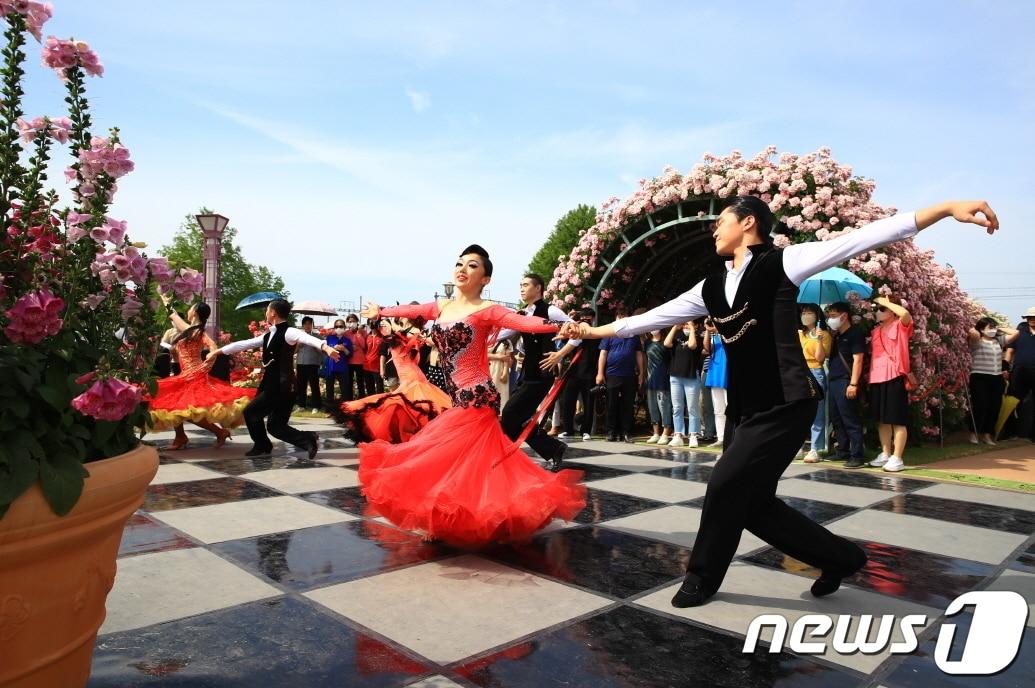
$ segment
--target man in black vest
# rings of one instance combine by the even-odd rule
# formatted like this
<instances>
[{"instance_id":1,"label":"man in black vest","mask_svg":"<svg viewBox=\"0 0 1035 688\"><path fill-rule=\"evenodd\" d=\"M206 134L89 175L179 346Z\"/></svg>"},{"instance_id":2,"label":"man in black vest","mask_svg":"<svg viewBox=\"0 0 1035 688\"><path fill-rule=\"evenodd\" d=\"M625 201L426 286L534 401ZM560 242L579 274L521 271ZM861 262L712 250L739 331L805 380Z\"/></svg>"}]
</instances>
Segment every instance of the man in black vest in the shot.
<instances>
[{"instance_id":1,"label":"man in black vest","mask_svg":"<svg viewBox=\"0 0 1035 688\"><path fill-rule=\"evenodd\" d=\"M312 432L303 432L291 427L288 423L295 400L295 375L293 363L295 347L298 343L322 350L336 362L341 354L319 339L287 324L292 306L282 298L270 302L266 312L266 321L273 327L262 336L229 344L208 354L209 361L220 354L232 355L237 352L261 347L264 372L256 396L244 409L245 420L254 445L244 456L251 457L269 455L274 447L267 434L267 429L274 437L307 451L311 461L318 451L318 436Z\"/></svg>"},{"instance_id":2,"label":"man in black vest","mask_svg":"<svg viewBox=\"0 0 1035 688\"><path fill-rule=\"evenodd\" d=\"M502 412L502 427L506 435L513 440L517 439L539 405L547 395L555 379L555 371L563 358L574 350L580 343L576 340L567 342L561 350L555 351L552 334L539 334L521 333L524 352L523 379L517 390L512 393ZM544 280L538 275L531 273L524 276L520 284L520 294L522 302L528 305L520 312L524 315L533 316L556 322L570 322L571 318L555 306L546 304L543 298ZM563 442L548 435L536 426L526 440L536 453L549 461L552 468L560 468L566 446ZM515 336L517 332L510 330L502 330L496 339L501 340Z\"/></svg>"},{"instance_id":3,"label":"man in black vest","mask_svg":"<svg viewBox=\"0 0 1035 688\"><path fill-rule=\"evenodd\" d=\"M983 201L948 202L918 212L886 218L832 240L797 244L782 250L774 248L769 237L776 221L768 205L757 197L734 197L717 219L713 233L717 254L731 259L724 266L678 298L643 314L597 328L566 326L560 336L600 337L633 335L670 326L710 314L726 347L728 366L728 404L723 456L711 474L696 538L684 581L671 603L677 607L699 606L718 591L745 529L789 555L822 571L811 590L816 597L836 592L842 579L861 569L867 561L864 551L853 543L828 531L775 496L779 479L806 438L822 394L810 373L796 334L798 287L807 277L867 251L912 237L919 231L947 217L985 227L990 235L998 228L998 219Z\"/></svg>"}]
</instances>

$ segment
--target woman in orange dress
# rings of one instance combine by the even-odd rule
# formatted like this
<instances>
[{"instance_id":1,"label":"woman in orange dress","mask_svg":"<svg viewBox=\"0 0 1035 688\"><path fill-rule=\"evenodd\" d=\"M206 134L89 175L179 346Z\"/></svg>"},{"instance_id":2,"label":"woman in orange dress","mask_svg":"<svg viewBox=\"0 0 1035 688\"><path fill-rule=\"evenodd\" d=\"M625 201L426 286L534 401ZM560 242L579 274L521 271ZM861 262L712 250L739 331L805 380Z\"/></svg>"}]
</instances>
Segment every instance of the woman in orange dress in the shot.
<instances>
[{"instance_id":1,"label":"woman in orange dress","mask_svg":"<svg viewBox=\"0 0 1035 688\"><path fill-rule=\"evenodd\" d=\"M184 422L190 422L211 432L216 436L215 447L221 447L231 436L229 429L243 424L243 409L255 394L256 390L234 386L209 374L212 366L205 362L201 354L202 350L215 351L218 347L204 331L211 308L203 302L190 307L186 321L169 306L169 299L163 295L171 322L179 332L172 344L173 352L177 356L181 372L177 375L159 379L157 394L148 401L154 430L175 429L175 438L167 449L172 450L184 449L189 440L183 429Z\"/></svg>"}]
</instances>

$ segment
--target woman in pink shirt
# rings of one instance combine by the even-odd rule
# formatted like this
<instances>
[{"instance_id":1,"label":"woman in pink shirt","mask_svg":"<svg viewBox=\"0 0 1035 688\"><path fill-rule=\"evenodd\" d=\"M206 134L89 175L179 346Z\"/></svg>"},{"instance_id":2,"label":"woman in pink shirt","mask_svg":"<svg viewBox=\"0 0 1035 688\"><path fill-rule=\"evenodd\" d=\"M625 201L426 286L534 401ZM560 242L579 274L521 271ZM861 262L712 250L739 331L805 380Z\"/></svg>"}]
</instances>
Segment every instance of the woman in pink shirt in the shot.
<instances>
[{"instance_id":1,"label":"woman in pink shirt","mask_svg":"<svg viewBox=\"0 0 1035 688\"><path fill-rule=\"evenodd\" d=\"M882 452L870 465L875 467L882 466L885 471L901 471L904 467L903 456L908 434L909 411L908 392L906 383L910 370L909 340L914 330L913 321L909 312L902 305L901 299L895 296L876 298L878 325L871 331L871 358L869 378L871 408L879 425Z\"/></svg>"}]
</instances>

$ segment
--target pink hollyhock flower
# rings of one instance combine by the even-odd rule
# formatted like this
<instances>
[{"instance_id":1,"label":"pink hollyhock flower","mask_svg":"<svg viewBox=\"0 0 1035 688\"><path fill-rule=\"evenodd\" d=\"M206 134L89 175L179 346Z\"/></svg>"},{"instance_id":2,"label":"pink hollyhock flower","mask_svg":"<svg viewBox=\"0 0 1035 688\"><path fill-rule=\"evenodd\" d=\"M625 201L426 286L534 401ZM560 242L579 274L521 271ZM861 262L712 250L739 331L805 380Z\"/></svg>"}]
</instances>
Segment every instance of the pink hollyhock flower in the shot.
<instances>
[{"instance_id":1,"label":"pink hollyhock flower","mask_svg":"<svg viewBox=\"0 0 1035 688\"><path fill-rule=\"evenodd\" d=\"M22 296L15 302L14 306L5 312L10 321L4 330L7 337L14 343L37 344L45 338L57 334L60 330L63 322L60 316L64 308L64 301L47 290L43 289Z\"/></svg>"},{"instance_id":2,"label":"pink hollyhock flower","mask_svg":"<svg viewBox=\"0 0 1035 688\"><path fill-rule=\"evenodd\" d=\"M50 3L31 0L0 0L0 16L5 17L12 13L20 14L25 18L28 31L39 41L42 37L42 26L53 16L53 8Z\"/></svg>"},{"instance_id":3,"label":"pink hollyhock flower","mask_svg":"<svg viewBox=\"0 0 1035 688\"><path fill-rule=\"evenodd\" d=\"M43 49L43 64L55 70L62 79L67 79L67 70L77 65L81 66L85 73L96 76L103 76L103 67L96 53L83 41L57 39L53 36L48 36Z\"/></svg>"},{"instance_id":4,"label":"pink hollyhock flower","mask_svg":"<svg viewBox=\"0 0 1035 688\"><path fill-rule=\"evenodd\" d=\"M189 268L182 268L173 283L172 289L176 297L181 301L188 302L194 299L202 290L203 276L200 272Z\"/></svg>"},{"instance_id":5,"label":"pink hollyhock flower","mask_svg":"<svg viewBox=\"0 0 1035 688\"><path fill-rule=\"evenodd\" d=\"M79 172L84 179L94 180L102 171L114 179L129 173L134 169L134 164L130 159L130 152L122 144L112 142L109 138L94 137L91 141L91 148L80 151L79 156Z\"/></svg>"},{"instance_id":6,"label":"pink hollyhock flower","mask_svg":"<svg viewBox=\"0 0 1035 688\"><path fill-rule=\"evenodd\" d=\"M71 405L82 414L101 420L116 421L123 419L133 411L141 401L142 395L141 390L138 386L113 378L95 381L92 386L71 401Z\"/></svg>"},{"instance_id":7,"label":"pink hollyhock flower","mask_svg":"<svg viewBox=\"0 0 1035 688\"><path fill-rule=\"evenodd\" d=\"M136 317L140 312L143 307L143 303L136 299L134 295L128 292L120 309L123 320L126 321Z\"/></svg>"},{"instance_id":8,"label":"pink hollyhock flower","mask_svg":"<svg viewBox=\"0 0 1035 688\"><path fill-rule=\"evenodd\" d=\"M88 295L80 304L81 307L87 308L92 311L96 309L107 297L107 293L102 292L100 293Z\"/></svg>"},{"instance_id":9,"label":"pink hollyhock flower","mask_svg":"<svg viewBox=\"0 0 1035 688\"><path fill-rule=\"evenodd\" d=\"M167 259L163 257L155 257L148 260L148 268L152 278L159 286L163 293L169 289L175 277L175 273L171 267Z\"/></svg>"}]
</instances>

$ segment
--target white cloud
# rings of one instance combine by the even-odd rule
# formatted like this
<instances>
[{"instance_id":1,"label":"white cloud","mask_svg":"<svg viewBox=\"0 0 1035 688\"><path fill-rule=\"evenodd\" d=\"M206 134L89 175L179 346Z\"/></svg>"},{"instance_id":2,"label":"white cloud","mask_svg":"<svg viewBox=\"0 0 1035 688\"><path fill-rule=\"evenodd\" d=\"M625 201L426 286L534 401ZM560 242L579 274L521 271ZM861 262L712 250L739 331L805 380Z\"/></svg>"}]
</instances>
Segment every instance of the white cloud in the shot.
<instances>
[{"instance_id":1,"label":"white cloud","mask_svg":"<svg viewBox=\"0 0 1035 688\"><path fill-rule=\"evenodd\" d=\"M410 89L406 89L406 94L410 101L413 108L416 113L420 113L431 107L431 95L425 92L421 92Z\"/></svg>"}]
</instances>

